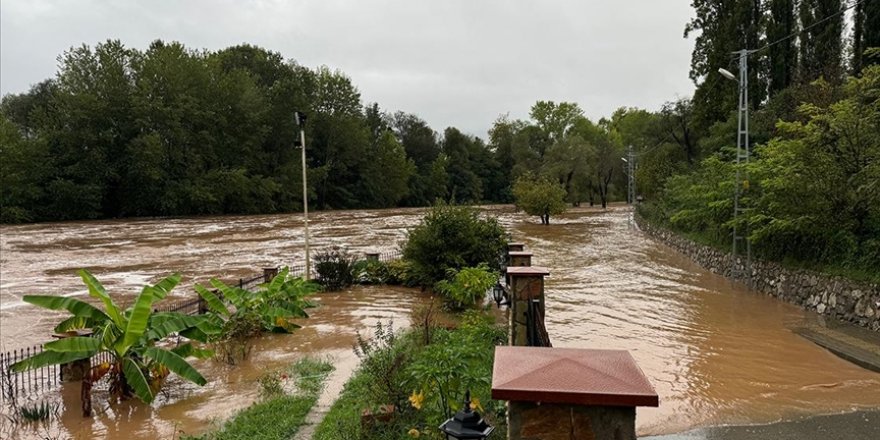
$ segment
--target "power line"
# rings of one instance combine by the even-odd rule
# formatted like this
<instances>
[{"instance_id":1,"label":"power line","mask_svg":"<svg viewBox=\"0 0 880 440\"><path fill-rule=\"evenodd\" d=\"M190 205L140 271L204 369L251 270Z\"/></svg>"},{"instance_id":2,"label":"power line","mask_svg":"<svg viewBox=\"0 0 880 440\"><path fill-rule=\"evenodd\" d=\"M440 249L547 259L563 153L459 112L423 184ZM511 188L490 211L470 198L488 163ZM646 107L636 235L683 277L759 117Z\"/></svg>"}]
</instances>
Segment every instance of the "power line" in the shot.
<instances>
[{"instance_id":1,"label":"power line","mask_svg":"<svg viewBox=\"0 0 880 440\"><path fill-rule=\"evenodd\" d=\"M843 13L848 10L857 6L865 0L856 0L855 2L842 8L838 11L808 26L770 43L767 44L760 48L749 51L749 55L755 53L765 50L774 45L778 44L801 34Z\"/></svg>"}]
</instances>

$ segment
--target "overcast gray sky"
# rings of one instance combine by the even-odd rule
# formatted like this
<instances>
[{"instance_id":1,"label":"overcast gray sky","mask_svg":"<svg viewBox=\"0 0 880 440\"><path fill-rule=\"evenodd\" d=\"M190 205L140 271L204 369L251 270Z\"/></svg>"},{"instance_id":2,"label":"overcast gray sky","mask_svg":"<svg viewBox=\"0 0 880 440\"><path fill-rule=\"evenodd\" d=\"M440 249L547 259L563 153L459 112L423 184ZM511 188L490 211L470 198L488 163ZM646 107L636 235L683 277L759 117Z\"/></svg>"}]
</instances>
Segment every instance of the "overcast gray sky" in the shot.
<instances>
[{"instance_id":1,"label":"overcast gray sky","mask_svg":"<svg viewBox=\"0 0 880 440\"><path fill-rule=\"evenodd\" d=\"M666 100L690 95L694 88L687 75L693 42L682 38L683 27L692 15L690 0L596 0L562 1L399 0L365 1L198 0L186 1L158 0L1 0L0 5L0 94L18 93L55 74L57 56L70 47L118 38L127 46L145 49L153 39L177 40L192 48L219 49L241 43L257 44L310 67L325 65L345 71L359 88L364 102L378 102L385 111L401 110L418 114L439 132L449 125L483 137L498 115L507 113L516 118L527 118L530 106L537 100L576 101L592 120L607 115L622 105L656 109Z\"/></svg>"}]
</instances>

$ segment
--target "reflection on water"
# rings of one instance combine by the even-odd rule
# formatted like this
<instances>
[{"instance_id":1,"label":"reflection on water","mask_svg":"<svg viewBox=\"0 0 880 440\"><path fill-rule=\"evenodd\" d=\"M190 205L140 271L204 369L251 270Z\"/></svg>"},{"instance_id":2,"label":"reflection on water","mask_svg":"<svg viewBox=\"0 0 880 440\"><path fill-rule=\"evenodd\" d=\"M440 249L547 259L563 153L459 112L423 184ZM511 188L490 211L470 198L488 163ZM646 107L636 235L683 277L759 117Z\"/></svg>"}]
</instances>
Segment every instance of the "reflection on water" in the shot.
<instances>
[{"instance_id":1,"label":"reflection on water","mask_svg":"<svg viewBox=\"0 0 880 440\"><path fill-rule=\"evenodd\" d=\"M507 207L489 207L534 254L533 263L551 268L547 284L547 325L554 346L629 349L660 394L661 407L639 410L637 422L640 435L676 432L695 427L727 423L761 423L807 415L880 407L880 375L855 367L793 334L789 329L807 317L799 308L745 290L705 271L671 249L648 239L631 225L630 212L619 206L606 211L580 208L554 219L551 226L541 225ZM300 262L301 235L300 217L275 215L163 220L80 222L4 227L0 230L0 329L4 351L43 341L57 317L36 311L20 301L21 294L36 292L85 295L73 273L82 266L90 269L114 291L134 295L139 285L179 269L188 279L176 294L191 295L191 283L216 276L229 280L253 274L259 267ZM407 325L410 310L426 296L405 288L365 287L342 293L320 295L322 305L296 334L262 338L248 363L232 368L204 360L196 363L212 380L204 389L180 383L151 407L134 403L110 406L91 420L78 417L78 385L65 388L65 401L74 409L63 416L62 429L76 438L168 438L177 430L199 433L257 398L256 378L265 371L283 367L305 353L331 357L337 368L324 400L338 392L347 374L358 362L351 349L356 330L364 331L379 319L394 318L398 325ZM315 248L341 243L356 251L393 249L405 235L405 227L417 224L422 210L401 210L322 212L313 219Z\"/></svg>"}]
</instances>

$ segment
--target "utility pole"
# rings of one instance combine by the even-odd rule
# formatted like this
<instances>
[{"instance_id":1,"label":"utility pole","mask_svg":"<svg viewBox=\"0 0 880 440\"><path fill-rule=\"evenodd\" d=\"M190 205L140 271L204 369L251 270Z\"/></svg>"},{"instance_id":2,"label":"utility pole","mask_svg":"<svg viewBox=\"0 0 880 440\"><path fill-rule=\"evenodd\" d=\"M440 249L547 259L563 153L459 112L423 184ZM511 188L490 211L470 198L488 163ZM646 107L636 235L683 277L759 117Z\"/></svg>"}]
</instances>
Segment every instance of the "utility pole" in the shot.
<instances>
[{"instance_id":1,"label":"utility pole","mask_svg":"<svg viewBox=\"0 0 880 440\"><path fill-rule=\"evenodd\" d=\"M635 204L636 198L636 185L634 177L635 167L635 154L633 150L633 146L629 144L628 149L628 162L627 160L628 168L628 202L631 204Z\"/></svg>"},{"instance_id":2,"label":"utility pole","mask_svg":"<svg viewBox=\"0 0 880 440\"><path fill-rule=\"evenodd\" d=\"M748 76L747 58L750 53L747 49L739 50L739 98L735 180L734 197L734 203L731 277L735 279L739 276L744 276L747 284L751 285L751 246L748 238L749 232L748 222L745 222L743 227L739 226L739 218L747 209L744 205L744 196L749 187L748 165L750 158L749 131ZM742 258L746 259L741 269L737 262Z\"/></svg>"},{"instance_id":3,"label":"utility pole","mask_svg":"<svg viewBox=\"0 0 880 440\"><path fill-rule=\"evenodd\" d=\"M300 130L300 138L298 142L294 142L302 149L302 178L303 198L304 220L305 254L305 263L304 280L310 280L310 263L309 240L308 207L307 165L306 162L306 149L304 129L306 121L306 116L303 112L296 111L294 114L296 122Z\"/></svg>"}]
</instances>

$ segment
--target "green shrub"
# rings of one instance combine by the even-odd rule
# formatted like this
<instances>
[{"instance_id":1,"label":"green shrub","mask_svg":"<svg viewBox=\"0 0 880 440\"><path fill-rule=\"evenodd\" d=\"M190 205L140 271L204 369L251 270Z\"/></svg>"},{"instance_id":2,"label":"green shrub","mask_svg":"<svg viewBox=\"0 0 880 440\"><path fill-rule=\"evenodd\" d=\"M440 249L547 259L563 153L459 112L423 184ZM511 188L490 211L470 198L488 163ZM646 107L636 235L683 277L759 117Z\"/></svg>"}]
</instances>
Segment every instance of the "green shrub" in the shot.
<instances>
[{"instance_id":1,"label":"green shrub","mask_svg":"<svg viewBox=\"0 0 880 440\"><path fill-rule=\"evenodd\" d=\"M433 286L436 282L446 278L449 270L458 270L465 267L473 267L485 262L491 270L500 270L501 258L506 249L507 243L506 232L495 217L482 218L474 208L439 203L429 210L419 225L409 231L408 239L403 250L404 258L411 263L411 275L421 286Z\"/></svg>"},{"instance_id":2,"label":"green shrub","mask_svg":"<svg viewBox=\"0 0 880 440\"><path fill-rule=\"evenodd\" d=\"M481 263L479 266L464 268L459 271L450 270L450 276L451 280L442 280L435 284L435 291L441 294L444 298L453 308L460 309L473 305L483 298L488 290L498 281L498 274L490 271L485 263Z\"/></svg>"},{"instance_id":3,"label":"green shrub","mask_svg":"<svg viewBox=\"0 0 880 440\"><path fill-rule=\"evenodd\" d=\"M359 284L384 284L388 283L389 275L388 265L382 261L376 260L360 260L355 262L353 268L354 280Z\"/></svg>"},{"instance_id":4,"label":"green shrub","mask_svg":"<svg viewBox=\"0 0 880 440\"><path fill-rule=\"evenodd\" d=\"M355 282L355 259L349 252L339 247L333 247L330 250L318 253L315 258L316 262L317 280L324 288L327 291L337 291L350 286Z\"/></svg>"},{"instance_id":5,"label":"green shrub","mask_svg":"<svg viewBox=\"0 0 880 440\"><path fill-rule=\"evenodd\" d=\"M408 287L413 287L418 286L419 282L414 273L412 268L412 264L408 261L400 259L391 261L386 264L388 275L386 282L387 284L396 285L402 285Z\"/></svg>"},{"instance_id":6,"label":"green shrub","mask_svg":"<svg viewBox=\"0 0 880 440\"><path fill-rule=\"evenodd\" d=\"M409 348L407 342L399 338L395 332L392 323L384 325L380 321L376 325L371 339L364 339L358 332L356 345L354 349L355 353L361 360L361 369L370 379L365 391L369 394L370 401L379 404L390 404L402 409L409 391L403 372L405 366L409 360Z\"/></svg>"}]
</instances>

